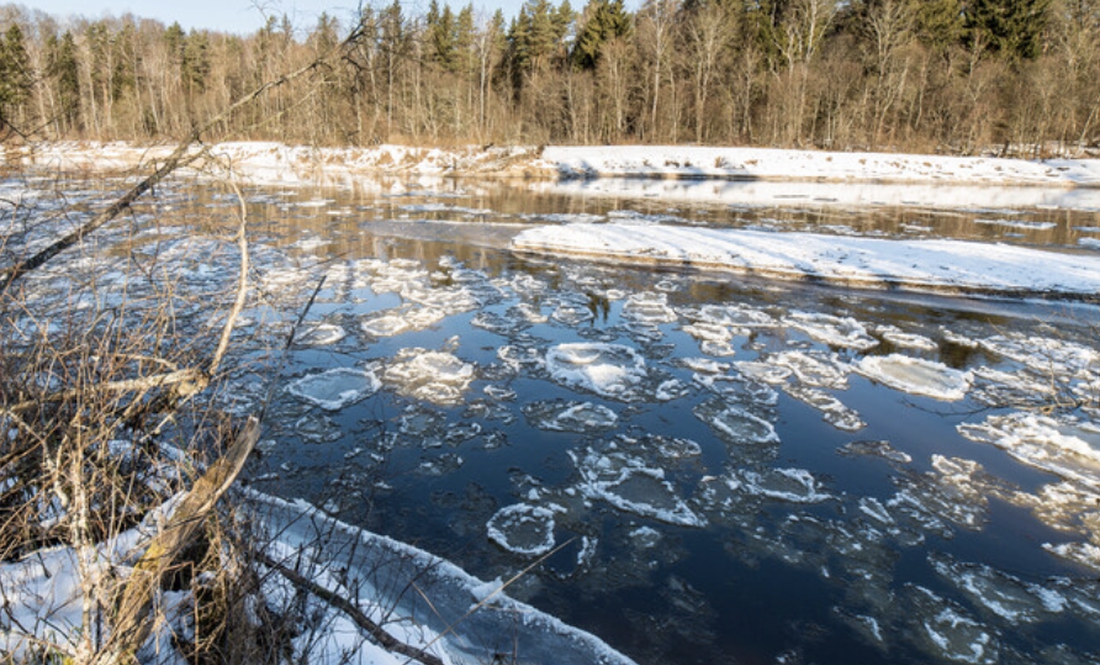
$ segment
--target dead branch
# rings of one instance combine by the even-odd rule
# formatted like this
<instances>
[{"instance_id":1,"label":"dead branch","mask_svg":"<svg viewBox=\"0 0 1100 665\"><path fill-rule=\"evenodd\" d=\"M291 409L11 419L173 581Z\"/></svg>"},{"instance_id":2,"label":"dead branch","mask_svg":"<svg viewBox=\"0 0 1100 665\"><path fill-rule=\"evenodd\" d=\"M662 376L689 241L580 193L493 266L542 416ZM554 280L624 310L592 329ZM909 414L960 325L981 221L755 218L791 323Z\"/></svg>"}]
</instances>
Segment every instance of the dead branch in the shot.
<instances>
[{"instance_id":1,"label":"dead branch","mask_svg":"<svg viewBox=\"0 0 1100 665\"><path fill-rule=\"evenodd\" d=\"M229 182L238 199L240 212L240 221L236 238L240 254L240 267L236 297L232 308L224 325L219 343L205 373L208 378L214 374L228 348L232 332L238 318L246 303L248 282L249 256L247 237L247 208L244 197L237 182L231 177Z\"/></svg>"},{"instance_id":2,"label":"dead branch","mask_svg":"<svg viewBox=\"0 0 1100 665\"><path fill-rule=\"evenodd\" d=\"M259 438L261 429L258 419L250 418L225 455L213 463L182 500L167 524L151 541L145 553L135 566L126 583L107 645L96 654L91 665L114 665L133 662L135 654L148 637L152 627L150 616L155 593L176 558L193 540L222 495L234 481Z\"/></svg>"},{"instance_id":3,"label":"dead branch","mask_svg":"<svg viewBox=\"0 0 1100 665\"><path fill-rule=\"evenodd\" d=\"M380 645L391 652L400 654L416 660L427 665L443 665L442 659L423 650L407 644L396 639L370 618L351 601L309 579L295 570L280 563L263 552L255 551L254 556L264 565L276 571L296 586L306 591L346 614L361 628Z\"/></svg>"}]
</instances>

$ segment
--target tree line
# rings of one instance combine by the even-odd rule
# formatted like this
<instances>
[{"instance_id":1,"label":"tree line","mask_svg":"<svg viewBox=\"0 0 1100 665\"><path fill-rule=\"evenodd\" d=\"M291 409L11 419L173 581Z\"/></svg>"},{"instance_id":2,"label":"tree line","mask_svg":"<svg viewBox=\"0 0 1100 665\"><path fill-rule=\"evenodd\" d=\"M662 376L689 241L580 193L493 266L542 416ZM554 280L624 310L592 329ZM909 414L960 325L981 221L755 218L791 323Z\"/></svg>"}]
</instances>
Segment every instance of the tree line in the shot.
<instances>
[{"instance_id":1,"label":"tree line","mask_svg":"<svg viewBox=\"0 0 1100 665\"><path fill-rule=\"evenodd\" d=\"M527 0L515 17L431 1L425 13L413 14L395 0L390 4L366 5L343 22L325 13L307 27L273 15L251 36L192 29L128 15L116 18L62 20L18 5L0 6L0 131L27 137L150 140L177 137L251 89L330 50L355 23L360 36L339 62L283 87L214 128L214 138L361 145L383 142L440 143L685 143L969 153L996 147L1014 155L1095 147L1100 136L1100 0L646 0L633 12L620 0L591 0L577 9L569 1Z\"/></svg>"}]
</instances>

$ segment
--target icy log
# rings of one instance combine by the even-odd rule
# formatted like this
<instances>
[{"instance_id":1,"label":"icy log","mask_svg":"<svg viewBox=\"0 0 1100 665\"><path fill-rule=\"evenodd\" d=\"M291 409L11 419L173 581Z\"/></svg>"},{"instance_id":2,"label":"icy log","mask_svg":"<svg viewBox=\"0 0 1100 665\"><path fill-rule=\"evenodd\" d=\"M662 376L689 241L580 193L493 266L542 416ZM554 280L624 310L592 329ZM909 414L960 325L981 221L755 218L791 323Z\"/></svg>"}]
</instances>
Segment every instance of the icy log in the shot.
<instances>
[{"instance_id":1,"label":"icy log","mask_svg":"<svg viewBox=\"0 0 1100 665\"><path fill-rule=\"evenodd\" d=\"M154 537L145 553L135 566L126 584L108 643L92 660L93 665L111 665L133 662L135 654L148 637L152 627L151 616L153 597L163 578L175 561L175 557L191 543L220 498L237 477L260 435L260 421L253 417L247 423L224 456L211 465L182 500L164 529Z\"/></svg>"}]
</instances>

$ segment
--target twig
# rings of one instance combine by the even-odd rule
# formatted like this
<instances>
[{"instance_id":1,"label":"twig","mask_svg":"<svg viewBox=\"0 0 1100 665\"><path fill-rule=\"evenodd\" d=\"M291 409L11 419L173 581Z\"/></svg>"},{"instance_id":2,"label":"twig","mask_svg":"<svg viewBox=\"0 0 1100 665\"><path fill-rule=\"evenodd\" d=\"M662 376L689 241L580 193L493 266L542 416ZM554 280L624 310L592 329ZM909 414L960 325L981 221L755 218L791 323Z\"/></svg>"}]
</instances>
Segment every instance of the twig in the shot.
<instances>
[{"instance_id":1,"label":"twig","mask_svg":"<svg viewBox=\"0 0 1100 665\"><path fill-rule=\"evenodd\" d=\"M353 602L303 576L295 570L280 563L263 552L254 551L253 555L263 564L283 575L290 582L314 595L348 615L358 626L364 630L381 646L391 652L403 655L427 665L444 665L442 659L421 649L397 640L358 608Z\"/></svg>"}]
</instances>

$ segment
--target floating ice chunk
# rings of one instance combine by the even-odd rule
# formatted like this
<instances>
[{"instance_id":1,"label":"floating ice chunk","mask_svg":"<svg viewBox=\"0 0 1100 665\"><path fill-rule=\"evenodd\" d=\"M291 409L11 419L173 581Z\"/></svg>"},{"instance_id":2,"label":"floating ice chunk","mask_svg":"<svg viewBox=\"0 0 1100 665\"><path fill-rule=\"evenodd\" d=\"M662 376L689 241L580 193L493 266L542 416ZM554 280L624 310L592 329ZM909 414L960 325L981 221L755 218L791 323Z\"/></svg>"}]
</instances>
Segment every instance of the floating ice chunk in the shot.
<instances>
[{"instance_id":1,"label":"floating ice chunk","mask_svg":"<svg viewBox=\"0 0 1100 665\"><path fill-rule=\"evenodd\" d=\"M364 262L363 267L371 271L375 275L370 281L370 287L375 293L400 292L411 284L427 284L429 273L420 262L406 259L394 259L388 262L378 261Z\"/></svg>"},{"instance_id":2,"label":"floating ice chunk","mask_svg":"<svg viewBox=\"0 0 1100 665\"><path fill-rule=\"evenodd\" d=\"M727 344L734 339L735 335L733 330L727 326L712 323L698 322L691 324L682 326L682 331L690 335L701 342L709 342L713 344Z\"/></svg>"},{"instance_id":3,"label":"floating ice chunk","mask_svg":"<svg viewBox=\"0 0 1100 665\"><path fill-rule=\"evenodd\" d=\"M330 411L336 411L374 394L380 387L380 383L373 371L348 368L339 368L301 378L288 386L288 391L303 400Z\"/></svg>"},{"instance_id":4,"label":"floating ice chunk","mask_svg":"<svg viewBox=\"0 0 1100 665\"><path fill-rule=\"evenodd\" d=\"M704 520L693 512L674 492L672 485L665 480L663 470L648 468L626 468L621 471L618 477L610 481L592 481L586 487L588 496L601 498L621 510L652 518L677 525L701 527L706 525Z\"/></svg>"},{"instance_id":5,"label":"floating ice chunk","mask_svg":"<svg viewBox=\"0 0 1100 665\"><path fill-rule=\"evenodd\" d=\"M396 336L407 332L425 329L438 323L444 319L447 315L441 310L429 307L405 307L369 316L361 320L360 325L363 331L368 335L379 338Z\"/></svg>"},{"instance_id":6,"label":"floating ice chunk","mask_svg":"<svg viewBox=\"0 0 1100 665\"><path fill-rule=\"evenodd\" d=\"M848 443L837 450L842 455L854 456L859 455L876 456L898 464L908 464L912 462L912 457L906 453L893 448L888 441L880 440L862 440Z\"/></svg>"},{"instance_id":7,"label":"floating ice chunk","mask_svg":"<svg viewBox=\"0 0 1100 665\"><path fill-rule=\"evenodd\" d=\"M1001 371L988 366L984 366L971 370L974 384L971 394L972 399L986 405L998 407L1009 405L1023 406L1028 405L1041 406L1050 403L1057 393L1057 388L1051 381L1049 375L1042 375L1023 369L1010 372Z\"/></svg>"},{"instance_id":8,"label":"floating ice chunk","mask_svg":"<svg viewBox=\"0 0 1100 665\"><path fill-rule=\"evenodd\" d=\"M832 611L860 634L873 644L880 646L885 646L885 640L881 623L878 619L871 615L855 613L839 606L833 606Z\"/></svg>"},{"instance_id":9,"label":"floating ice chunk","mask_svg":"<svg viewBox=\"0 0 1100 665\"><path fill-rule=\"evenodd\" d=\"M1019 412L1001 416L990 416L980 424L962 423L956 429L966 438L979 443L990 443L1003 449L1025 464L1052 472L1064 478L1075 480L1100 492L1100 427L1068 416L1058 418L1023 412Z\"/></svg>"},{"instance_id":10,"label":"floating ice chunk","mask_svg":"<svg viewBox=\"0 0 1100 665\"><path fill-rule=\"evenodd\" d=\"M908 333L895 326L889 325L881 325L877 327L877 331L884 339L897 347L928 351L934 351L938 349L938 344L933 340L923 335L912 333Z\"/></svg>"},{"instance_id":11,"label":"floating ice chunk","mask_svg":"<svg viewBox=\"0 0 1100 665\"><path fill-rule=\"evenodd\" d=\"M1036 495L1017 493L1012 497L1018 505L1030 508L1041 521L1055 529L1070 533L1078 533L1088 536L1093 542L1100 543L1100 505L1096 488L1070 481L1064 481L1043 486Z\"/></svg>"},{"instance_id":12,"label":"floating ice chunk","mask_svg":"<svg viewBox=\"0 0 1100 665\"><path fill-rule=\"evenodd\" d=\"M580 402L557 399L535 402L525 405L522 410L531 425L540 429L580 433L601 431L614 428L618 423L618 415L608 407L590 402Z\"/></svg>"},{"instance_id":13,"label":"floating ice chunk","mask_svg":"<svg viewBox=\"0 0 1100 665\"><path fill-rule=\"evenodd\" d=\"M702 403L695 407L694 412L697 417L711 427L719 437L729 443L739 445L756 446L778 444L780 440L772 424L753 414L739 407L729 405L723 400L715 398Z\"/></svg>"},{"instance_id":14,"label":"floating ice chunk","mask_svg":"<svg viewBox=\"0 0 1100 665\"><path fill-rule=\"evenodd\" d=\"M762 362L750 361L736 362L735 367L740 374L750 379L776 385L784 383L792 376L793 372L789 367Z\"/></svg>"},{"instance_id":15,"label":"floating ice chunk","mask_svg":"<svg viewBox=\"0 0 1100 665\"><path fill-rule=\"evenodd\" d=\"M782 352L768 357L768 361L776 366L790 370L800 382L810 386L838 390L842 390L848 388L847 377L850 366L842 361L834 354L827 354L794 350Z\"/></svg>"},{"instance_id":16,"label":"floating ice chunk","mask_svg":"<svg viewBox=\"0 0 1100 665\"><path fill-rule=\"evenodd\" d=\"M1090 542L1068 542L1059 544L1043 543L1043 549L1064 559L1100 572L1100 547Z\"/></svg>"},{"instance_id":17,"label":"floating ice chunk","mask_svg":"<svg viewBox=\"0 0 1100 665\"><path fill-rule=\"evenodd\" d=\"M808 470L793 468L776 468L758 472L746 469L734 471L731 477L731 488L773 499L796 503L818 503L833 498L830 494L819 491L818 482Z\"/></svg>"},{"instance_id":18,"label":"floating ice chunk","mask_svg":"<svg viewBox=\"0 0 1100 665\"><path fill-rule=\"evenodd\" d=\"M701 527L706 525L706 520L692 511L678 495L674 487L665 477L665 469L647 467L641 458L614 452L605 454L589 449L582 454L572 451L568 452L583 480L578 487L582 495L590 499L600 499L621 510L675 525Z\"/></svg>"},{"instance_id":19,"label":"floating ice chunk","mask_svg":"<svg viewBox=\"0 0 1100 665\"><path fill-rule=\"evenodd\" d=\"M383 374L383 379L402 395L443 405L453 405L459 403L475 376L474 366L461 360L449 352L430 351L418 348L406 348L398 352Z\"/></svg>"},{"instance_id":20,"label":"floating ice chunk","mask_svg":"<svg viewBox=\"0 0 1100 665\"><path fill-rule=\"evenodd\" d=\"M488 538L507 551L523 556L530 557L540 556L551 551L555 544L554 531L555 527L554 512L548 509L527 504L514 504L501 509L491 517L487 524Z\"/></svg>"},{"instance_id":21,"label":"floating ice chunk","mask_svg":"<svg viewBox=\"0 0 1100 665\"><path fill-rule=\"evenodd\" d=\"M477 309L482 305L479 299L467 288L462 286L448 287L429 287L414 284L405 286L401 290L401 296L410 302L418 304L424 307L442 312L445 317Z\"/></svg>"},{"instance_id":22,"label":"floating ice chunk","mask_svg":"<svg viewBox=\"0 0 1100 665\"><path fill-rule=\"evenodd\" d=\"M314 444L330 443L339 439L344 434L338 424L326 415L316 414L311 413L301 417L293 424L293 431L305 441Z\"/></svg>"},{"instance_id":23,"label":"floating ice chunk","mask_svg":"<svg viewBox=\"0 0 1100 665\"><path fill-rule=\"evenodd\" d=\"M932 462L934 472L919 474L910 472L894 477L900 491L885 504L890 508L912 520L926 530L942 535L948 534L949 530L945 521L972 530L980 529L988 519L989 498L1006 497L1007 493L1004 483L984 471L980 464L970 460L933 455Z\"/></svg>"},{"instance_id":24,"label":"floating ice chunk","mask_svg":"<svg viewBox=\"0 0 1100 665\"><path fill-rule=\"evenodd\" d=\"M678 315L668 304L668 298L667 293L643 292L633 294L628 297L622 309L622 316L627 320L646 325L656 325L678 321Z\"/></svg>"},{"instance_id":25,"label":"floating ice chunk","mask_svg":"<svg viewBox=\"0 0 1100 665\"><path fill-rule=\"evenodd\" d=\"M697 373L712 374L720 374L730 370L730 364L716 361L710 358L685 357L676 359L676 363Z\"/></svg>"},{"instance_id":26,"label":"floating ice chunk","mask_svg":"<svg viewBox=\"0 0 1100 665\"><path fill-rule=\"evenodd\" d=\"M822 390L801 385L786 386L786 392L795 398L824 413L824 420L838 429L853 432L864 428L866 424L856 411L846 406L834 396Z\"/></svg>"},{"instance_id":27,"label":"floating ice chunk","mask_svg":"<svg viewBox=\"0 0 1100 665\"><path fill-rule=\"evenodd\" d=\"M861 323L850 317L840 317L826 314L802 312L795 311L790 313L785 321L787 325L800 329L812 338L829 346L865 350L876 346L880 343L869 335L866 329Z\"/></svg>"},{"instance_id":28,"label":"floating ice chunk","mask_svg":"<svg viewBox=\"0 0 1100 665\"><path fill-rule=\"evenodd\" d=\"M950 368L941 363L897 354L886 356L867 356L860 360L855 366L860 373L891 388L911 394L928 396L943 401L956 401L965 397L970 385L971 377L969 373Z\"/></svg>"},{"instance_id":29,"label":"floating ice chunk","mask_svg":"<svg viewBox=\"0 0 1100 665\"><path fill-rule=\"evenodd\" d=\"M684 308L684 315L693 322L715 326L731 328L749 328L772 327L777 326L777 321L768 313L745 305L735 304L728 305L709 304L696 308Z\"/></svg>"},{"instance_id":30,"label":"floating ice chunk","mask_svg":"<svg viewBox=\"0 0 1100 665\"><path fill-rule=\"evenodd\" d=\"M1051 618L1055 614L1065 611L1068 607L1068 601L1056 591L1033 584L1026 583L1018 578L983 564L958 562L946 555L934 553L928 557L934 570L947 581L952 583L976 604L1011 624L1032 623Z\"/></svg>"},{"instance_id":31,"label":"floating ice chunk","mask_svg":"<svg viewBox=\"0 0 1100 665\"><path fill-rule=\"evenodd\" d=\"M301 345L308 346L324 346L333 344L343 339L347 335L342 326L326 323L316 323L304 328L295 338L295 342Z\"/></svg>"},{"instance_id":32,"label":"floating ice chunk","mask_svg":"<svg viewBox=\"0 0 1100 665\"><path fill-rule=\"evenodd\" d=\"M1017 334L992 336L978 341L983 348L1020 363L1037 373L1047 376L1082 378L1092 378L1093 373L1100 364L1100 352L1096 349L1069 341L1053 338Z\"/></svg>"},{"instance_id":33,"label":"floating ice chunk","mask_svg":"<svg viewBox=\"0 0 1100 665\"><path fill-rule=\"evenodd\" d=\"M641 526L631 531L629 535L636 547L643 549L649 549L654 547L662 540L662 534L658 531L649 526Z\"/></svg>"},{"instance_id":34,"label":"floating ice chunk","mask_svg":"<svg viewBox=\"0 0 1100 665\"><path fill-rule=\"evenodd\" d=\"M574 327L593 321L596 317L596 311L600 309L599 304L592 296L587 297L575 294L571 294L562 297L553 304L554 310L550 315L550 319L565 326ZM601 312L606 316L609 310L605 309Z\"/></svg>"},{"instance_id":35,"label":"floating ice chunk","mask_svg":"<svg viewBox=\"0 0 1100 665\"><path fill-rule=\"evenodd\" d=\"M893 525L895 521L886 508L879 500L873 497L865 497L859 498L859 508L861 512L878 522L884 525Z\"/></svg>"},{"instance_id":36,"label":"floating ice chunk","mask_svg":"<svg viewBox=\"0 0 1100 665\"><path fill-rule=\"evenodd\" d=\"M952 661L980 665L994 665L999 659L997 640L981 623L966 615L962 608L940 597L926 588L914 585L906 585L911 591L911 599L914 605L912 619L921 625L923 636L928 639L925 643L935 655Z\"/></svg>"},{"instance_id":37,"label":"floating ice chunk","mask_svg":"<svg viewBox=\"0 0 1100 665\"><path fill-rule=\"evenodd\" d=\"M546 368L553 380L569 387L585 390L607 397L629 401L634 399L642 383L648 377L644 359L633 349L623 345L603 343L567 343L551 347L546 353Z\"/></svg>"}]
</instances>

